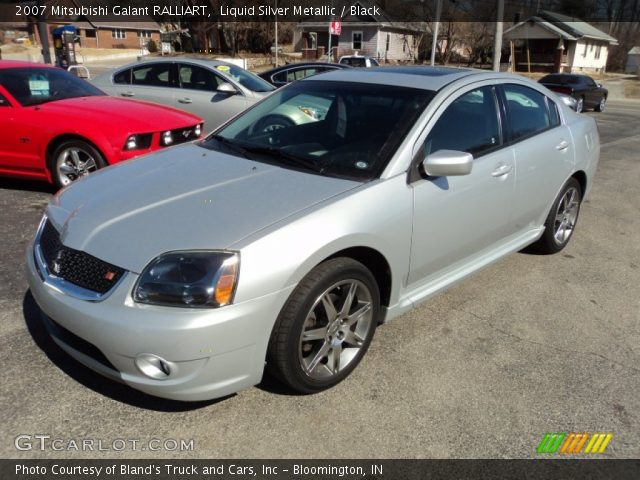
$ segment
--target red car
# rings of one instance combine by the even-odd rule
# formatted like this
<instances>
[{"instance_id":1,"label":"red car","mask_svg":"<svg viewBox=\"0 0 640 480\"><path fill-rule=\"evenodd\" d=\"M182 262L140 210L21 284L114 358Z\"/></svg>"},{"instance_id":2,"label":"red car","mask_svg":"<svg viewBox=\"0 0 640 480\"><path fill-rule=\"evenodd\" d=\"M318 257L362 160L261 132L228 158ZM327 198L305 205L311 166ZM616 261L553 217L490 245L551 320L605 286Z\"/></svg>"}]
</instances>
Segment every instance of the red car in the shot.
<instances>
[{"instance_id":1,"label":"red car","mask_svg":"<svg viewBox=\"0 0 640 480\"><path fill-rule=\"evenodd\" d=\"M87 82L61 69L47 65L13 61L0 61L0 161L0 175L46 180L62 188L74 180L102 167L165 147L201 138L203 120L197 116L168 107L131 100L111 97Z\"/></svg>"}]
</instances>

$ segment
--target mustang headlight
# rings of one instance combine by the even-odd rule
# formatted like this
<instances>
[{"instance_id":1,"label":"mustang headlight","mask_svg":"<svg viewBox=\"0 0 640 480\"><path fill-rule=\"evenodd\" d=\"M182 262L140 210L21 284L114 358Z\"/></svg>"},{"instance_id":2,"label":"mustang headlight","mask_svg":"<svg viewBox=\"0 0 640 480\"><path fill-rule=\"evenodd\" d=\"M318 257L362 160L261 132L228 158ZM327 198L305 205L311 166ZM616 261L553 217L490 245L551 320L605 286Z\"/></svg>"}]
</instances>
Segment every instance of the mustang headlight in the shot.
<instances>
[{"instance_id":1,"label":"mustang headlight","mask_svg":"<svg viewBox=\"0 0 640 480\"><path fill-rule=\"evenodd\" d=\"M179 251L162 254L149 263L142 273L135 287L133 297L138 302L159 305L200 308L205 307L213 308L223 306L232 302L238 277L239 257L237 253L217 251Z\"/></svg>"}]
</instances>

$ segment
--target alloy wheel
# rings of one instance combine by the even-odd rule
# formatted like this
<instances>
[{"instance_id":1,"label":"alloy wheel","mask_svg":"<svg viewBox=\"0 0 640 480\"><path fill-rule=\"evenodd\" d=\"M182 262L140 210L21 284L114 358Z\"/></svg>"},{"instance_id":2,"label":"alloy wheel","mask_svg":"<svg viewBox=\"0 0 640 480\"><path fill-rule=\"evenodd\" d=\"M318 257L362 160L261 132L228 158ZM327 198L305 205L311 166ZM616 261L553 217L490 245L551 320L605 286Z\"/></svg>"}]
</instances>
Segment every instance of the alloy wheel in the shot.
<instances>
[{"instance_id":1,"label":"alloy wheel","mask_svg":"<svg viewBox=\"0 0 640 480\"><path fill-rule=\"evenodd\" d=\"M554 237L555 241L561 246L568 241L574 229L577 220L580 203L580 193L576 187L571 187L567 189L558 205L555 216Z\"/></svg>"},{"instance_id":2,"label":"alloy wheel","mask_svg":"<svg viewBox=\"0 0 640 480\"><path fill-rule=\"evenodd\" d=\"M301 366L306 375L315 380L325 380L340 373L355 359L363 346L373 320L372 295L369 289L363 282L353 279L345 279L334 284L324 291L316 300L306 316L299 342L299 357Z\"/></svg>"},{"instance_id":3,"label":"alloy wheel","mask_svg":"<svg viewBox=\"0 0 640 480\"><path fill-rule=\"evenodd\" d=\"M68 185L75 180L92 172L98 170L98 165L95 158L84 149L73 146L60 151L56 159L56 173L59 183L64 186Z\"/></svg>"}]
</instances>

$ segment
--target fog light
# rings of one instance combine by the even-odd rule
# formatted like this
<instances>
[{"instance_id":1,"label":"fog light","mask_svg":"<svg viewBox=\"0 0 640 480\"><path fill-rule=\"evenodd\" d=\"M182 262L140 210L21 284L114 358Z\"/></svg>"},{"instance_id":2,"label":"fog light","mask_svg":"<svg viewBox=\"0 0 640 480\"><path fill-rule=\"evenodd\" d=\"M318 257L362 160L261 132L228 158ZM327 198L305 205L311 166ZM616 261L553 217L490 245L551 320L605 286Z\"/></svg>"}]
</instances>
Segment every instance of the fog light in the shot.
<instances>
[{"instance_id":1,"label":"fog light","mask_svg":"<svg viewBox=\"0 0 640 480\"><path fill-rule=\"evenodd\" d=\"M161 140L163 145L167 146L172 144L173 142L172 132L171 131L167 131L162 134L162 138Z\"/></svg>"},{"instance_id":2,"label":"fog light","mask_svg":"<svg viewBox=\"0 0 640 480\"><path fill-rule=\"evenodd\" d=\"M136 367L146 376L157 380L167 379L171 374L175 372L175 365L174 365L158 356L151 354L144 353L138 355L135 360Z\"/></svg>"}]
</instances>

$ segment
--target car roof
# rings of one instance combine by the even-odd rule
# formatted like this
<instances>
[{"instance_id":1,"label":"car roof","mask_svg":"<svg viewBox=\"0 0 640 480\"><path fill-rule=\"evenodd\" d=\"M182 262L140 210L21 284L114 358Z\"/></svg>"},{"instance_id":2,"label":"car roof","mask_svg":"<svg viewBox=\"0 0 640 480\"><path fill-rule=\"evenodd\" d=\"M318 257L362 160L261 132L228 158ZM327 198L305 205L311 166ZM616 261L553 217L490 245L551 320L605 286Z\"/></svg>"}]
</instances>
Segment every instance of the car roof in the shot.
<instances>
[{"instance_id":1,"label":"car roof","mask_svg":"<svg viewBox=\"0 0 640 480\"><path fill-rule=\"evenodd\" d=\"M57 68L47 64L31 62L14 60L0 60L0 69L21 68Z\"/></svg>"},{"instance_id":2,"label":"car roof","mask_svg":"<svg viewBox=\"0 0 640 480\"><path fill-rule=\"evenodd\" d=\"M134 62L123 67L129 68L136 65L160 63L173 62L186 62L199 65L206 67L214 67L222 65L239 66L232 63L214 59L206 59L190 57L176 56L174 57L167 57L148 59L142 59L137 62Z\"/></svg>"},{"instance_id":3,"label":"car roof","mask_svg":"<svg viewBox=\"0 0 640 480\"><path fill-rule=\"evenodd\" d=\"M419 66L407 66L405 67L380 67L364 69L349 69L337 70L323 73L321 77L312 76L300 81L344 81L392 85L436 91L453 82L466 77L475 76L480 80L487 78L494 78L498 75L502 78L509 74L498 74L486 71L467 68ZM519 76L508 75L521 81L523 79Z\"/></svg>"}]
</instances>

